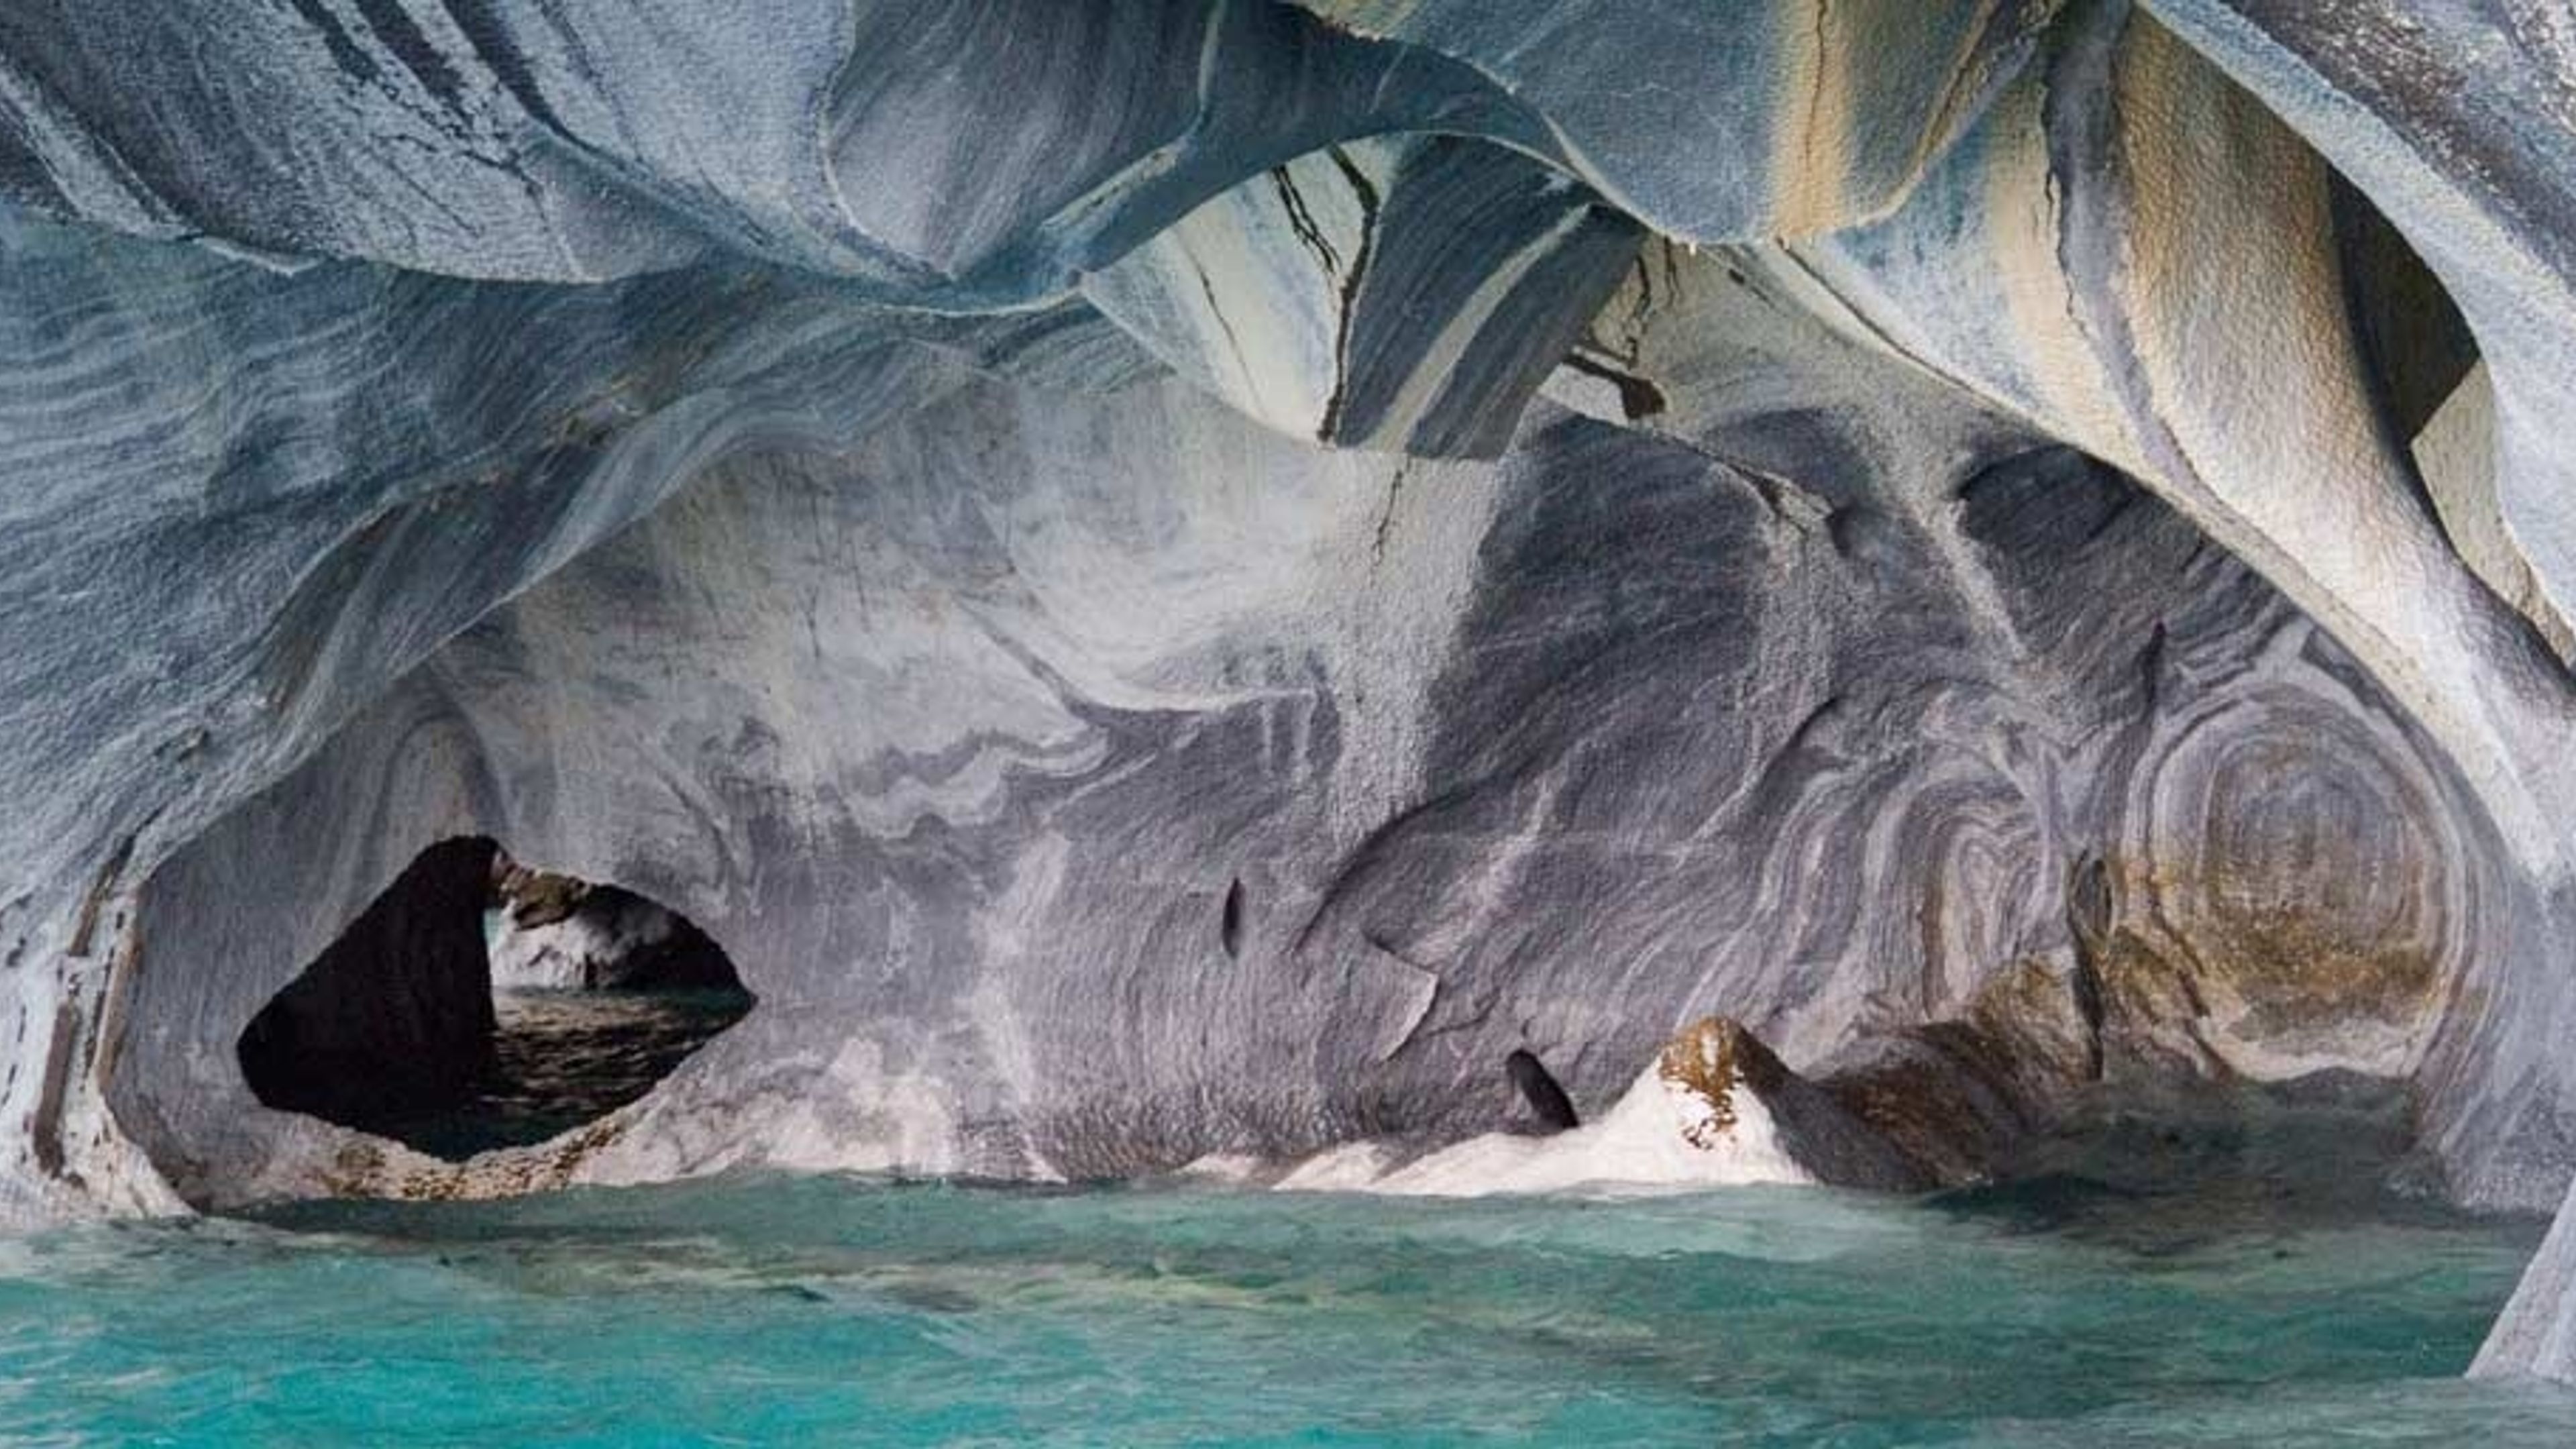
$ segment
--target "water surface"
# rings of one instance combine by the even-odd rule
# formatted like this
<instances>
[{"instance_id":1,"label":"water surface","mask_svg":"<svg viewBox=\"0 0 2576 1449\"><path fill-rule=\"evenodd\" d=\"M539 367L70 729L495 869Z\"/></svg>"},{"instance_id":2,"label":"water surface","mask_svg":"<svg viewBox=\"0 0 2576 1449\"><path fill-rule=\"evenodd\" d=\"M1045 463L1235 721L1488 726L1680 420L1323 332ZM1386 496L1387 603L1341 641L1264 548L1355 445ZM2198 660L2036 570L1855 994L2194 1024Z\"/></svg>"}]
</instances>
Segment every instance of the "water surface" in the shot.
<instances>
[{"instance_id":1,"label":"water surface","mask_svg":"<svg viewBox=\"0 0 2576 1449\"><path fill-rule=\"evenodd\" d=\"M1780 1188L1633 1200L1393 1201L1155 1186L1049 1191L821 1178L744 1178L489 1204L296 1206L262 1220L96 1226L0 1243L0 1441L29 1444L1761 1444L1794 1445L2462 1444L2562 1447L2576 1440L2576 1398L2555 1390L2457 1380L2537 1237L2537 1224L2482 1222L2374 1199L2366 1210L2251 1194L2227 1205L2067 1178L1919 1202Z\"/></svg>"},{"instance_id":2,"label":"water surface","mask_svg":"<svg viewBox=\"0 0 2576 1449\"><path fill-rule=\"evenodd\" d=\"M459 1161L491 1149L535 1144L569 1131L640 1098L703 1044L747 1015L754 999L743 990L629 990L515 988L495 991L494 1063L469 1099L451 1106L381 1119L362 1125L437 1156Z\"/></svg>"}]
</instances>

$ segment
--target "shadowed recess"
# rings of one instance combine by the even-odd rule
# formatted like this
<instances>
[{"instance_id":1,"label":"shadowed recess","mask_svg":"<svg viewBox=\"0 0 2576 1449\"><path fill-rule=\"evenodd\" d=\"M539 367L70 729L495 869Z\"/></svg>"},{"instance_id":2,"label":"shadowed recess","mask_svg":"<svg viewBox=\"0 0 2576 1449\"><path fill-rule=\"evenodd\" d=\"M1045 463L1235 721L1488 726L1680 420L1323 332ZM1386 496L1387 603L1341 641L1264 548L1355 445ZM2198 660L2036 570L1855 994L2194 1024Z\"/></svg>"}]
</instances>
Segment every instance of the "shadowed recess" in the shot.
<instances>
[{"instance_id":1,"label":"shadowed recess","mask_svg":"<svg viewBox=\"0 0 2576 1449\"><path fill-rule=\"evenodd\" d=\"M638 1099L708 1040L741 1019L754 1004L722 950L692 923L630 891L520 866L488 838L461 836L427 847L318 958L258 1011L237 1043L244 1077L262 1104L390 1138L454 1162L490 1149L543 1142Z\"/></svg>"}]
</instances>

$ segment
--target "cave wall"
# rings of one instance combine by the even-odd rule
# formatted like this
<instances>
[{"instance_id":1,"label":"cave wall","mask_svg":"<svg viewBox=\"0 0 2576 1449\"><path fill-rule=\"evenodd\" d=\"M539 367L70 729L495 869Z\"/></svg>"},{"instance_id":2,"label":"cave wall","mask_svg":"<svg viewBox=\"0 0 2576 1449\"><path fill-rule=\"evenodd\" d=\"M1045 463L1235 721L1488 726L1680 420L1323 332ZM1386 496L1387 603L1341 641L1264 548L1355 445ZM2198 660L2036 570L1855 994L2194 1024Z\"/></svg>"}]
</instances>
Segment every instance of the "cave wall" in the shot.
<instances>
[{"instance_id":1,"label":"cave wall","mask_svg":"<svg viewBox=\"0 0 2576 1449\"><path fill-rule=\"evenodd\" d=\"M2576 359L2576 38L2557 6L2520 0L1709 0L1705 3L784 0L749 8L32 0L0 13L0 772L0 1224L327 1189L481 1191L763 1162L1073 1175L1492 1123L1506 1051L1537 1048L1582 1099L1616 1088L1678 1023L1725 1010L1804 1067L1953 1009L2017 962L2100 972L2115 1007L2108 1068L2266 1075L2337 1064L2411 1081L2447 1192L2481 1206L2553 1205L2576 1168L2576 752L2563 623L2576 599L2575 465L2559 441ZM728 944L765 1010L578 1143L458 1171L251 1103L224 1044L429 841L465 832L677 906ZM2395 421L2341 213L2377 209L2456 302L2479 357L2424 439ZM2489 1348L2487 1369L2576 1373L2563 1224Z\"/></svg>"},{"instance_id":2,"label":"cave wall","mask_svg":"<svg viewBox=\"0 0 2576 1449\"><path fill-rule=\"evenodd\" d=\"M683 917L625 889L514 869L506 871L487 942L492 986L500 990L732 991L740 986L719 946Z\"/></svg>"},{"instance_id":3,"label":"cave wall","mask_svg":"<svg viewBox=\"0 0 2576 1449\"><path fill-rule=\"evenodd\" d=\"M431 843L342 934L251 1018L236 1047L241 1077L265 1106L320 1116L352 1125L456 1103L470 1095L492 1063L492 982L481 916L491 889L493 847L487 839L464 837Z\"/></svg>"},{"instance_id":4,"label":"cave wall","mask_svg":"<svg viewBox=\"0 0 2576 1449\"><path fill-rule=\"evenodd\" d=\"M1877 475L1854 450L1830 497L1796 498L1702 452L1543 405L1500 465L1311 452L1171 380L1099 400L978 382L841 454L746 458L456 638L297 772L161 868L142 898L151 958L128 1014L171 1030L127 1042L112 1099L154 1160L197 1164L186 1190L209 1203L314 1189L434 1193L660 1177L750 1163L1076 1178L1171 1168L1212 1152L1291 1156L1364 1136L1460 1137L1501 1125L1513 1107L1502 1059L1535 1049L1582 1104L1607 1105L1679 1024L1722 1009L1811 1064L1878 1029L1954 1014L2001 968L2074 969L2069 881L2086 860L2112 863L2121 990L2202 995L2209 1011L2136 1010L2176 1039L2114 1045L2132 1070L2413 1073L2487 921L2513 889L2462 782L2336 644L2192 527L2109 470L1979 422L1962 479ZM580 1138L455 1169L255 1109L206 1041L294 972L304 949L422 840L488 831L525 861L631 884L723 939L761 1007L641 1103ZM244 892L240 862L285 862L284 890Z\"/></svg>"}]
</instances>

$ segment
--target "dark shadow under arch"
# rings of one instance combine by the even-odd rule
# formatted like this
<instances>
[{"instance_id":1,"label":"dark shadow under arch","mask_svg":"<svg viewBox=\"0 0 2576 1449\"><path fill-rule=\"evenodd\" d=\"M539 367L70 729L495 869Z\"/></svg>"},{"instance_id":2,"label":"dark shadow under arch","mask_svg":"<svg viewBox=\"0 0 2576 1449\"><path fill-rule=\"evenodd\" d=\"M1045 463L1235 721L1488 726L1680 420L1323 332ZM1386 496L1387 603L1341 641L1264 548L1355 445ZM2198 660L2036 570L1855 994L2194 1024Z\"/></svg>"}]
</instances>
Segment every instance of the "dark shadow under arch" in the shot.
<instances>
[{"instance_id":1,"label":"dark shadow under arch","mask_svg":"<svg viewBox=\"0 0 2576 1449\"><path fill-rule=\"evenodd\" d=\"M720 947L685 918L629 891L520 867L489 837L459 837L428 846L312 963L255 1014L236 1044L242 1075L261 1104L391 1138L448 1160L545 1140L632 1102L755 1004ZM493 950L505 942L515 974L496 991Z\"/></svg>"}]
</instances>

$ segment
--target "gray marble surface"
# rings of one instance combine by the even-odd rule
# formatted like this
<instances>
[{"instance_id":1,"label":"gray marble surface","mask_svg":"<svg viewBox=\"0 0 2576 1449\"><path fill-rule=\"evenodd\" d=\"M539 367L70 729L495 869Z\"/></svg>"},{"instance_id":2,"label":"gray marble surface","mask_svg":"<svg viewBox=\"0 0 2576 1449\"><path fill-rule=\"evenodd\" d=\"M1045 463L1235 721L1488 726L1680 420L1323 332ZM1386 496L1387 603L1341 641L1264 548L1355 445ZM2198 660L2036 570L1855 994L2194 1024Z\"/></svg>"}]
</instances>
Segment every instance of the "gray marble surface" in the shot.
<instances>
[{"instance_id":1,"label":"gray marble surface","mask_svg":"<svg viewBox=\"0 0 2576 1449\"><path fill-rule=\"evenodd\" d=\"M175 1210L309 1191L479 1193L772 1165L1086 1177L1379 1142L1415 1154L1524 1121L1502 1062L1534 1050L1587 1113L1608 1107L1686 1022L1732 1017L1806 1082L1879 1084L1887 1132L1953 1154L2046 1110L2067 1073L2112 1085L2353 1071L2410 1088L2430 1182L2466 1204L2545 1211L2576 1173L2576 701L2562 656L2576 582L2576 22L2546 0L1700 0L1656 6L1432 0L615 3L593 0L21 0L0 10L0 1040L0 1223ZM645 1099L557 1142L452 1166L250 1100L233 1049L244 1025L426 845L461 833L679 908L723 943L762 1005ZM2576 1375L2576 1230L2561 1225L2487 1349L2483 1369ZM2413 337L2474 368L2398 366L2387 339ZM1954 1131L1901 1106L1958 1103Z\"/></svg>"}]
</instances>

